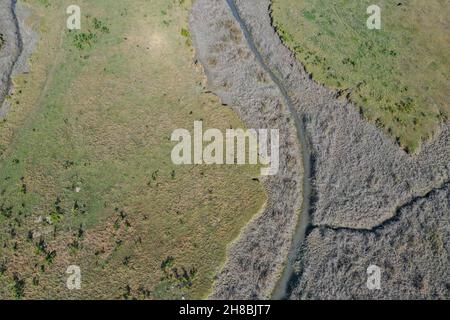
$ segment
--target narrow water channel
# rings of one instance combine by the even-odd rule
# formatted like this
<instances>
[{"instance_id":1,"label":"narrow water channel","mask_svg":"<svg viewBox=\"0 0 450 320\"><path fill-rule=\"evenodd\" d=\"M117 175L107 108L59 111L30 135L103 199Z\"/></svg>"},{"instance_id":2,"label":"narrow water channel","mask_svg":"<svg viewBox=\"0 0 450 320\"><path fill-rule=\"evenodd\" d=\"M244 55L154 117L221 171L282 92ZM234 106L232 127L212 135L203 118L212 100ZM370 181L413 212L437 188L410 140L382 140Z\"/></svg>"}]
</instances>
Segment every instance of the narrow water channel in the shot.
<instances>
[{"instance_id":1,"label":"narrow water channel","mask_svg":"<svg viewBox=\"0 0 450 320\"><path fill-rule=\"evenodd\" d=\"M293 238L292 243L283 272L272 294L272 299L288 299L290 292L290 284L295 278L295 273L294 266L297 254L305 238L306 232L310 223L310 212L311 184L310 180L311 176L311 156L310 145L306 134L305 121L300 116L296 110L291 99L288 94L281 80L277 77L275 72L267 65L257 47L250 31L245 22L242 18L236 5L235 0L226 0L234 17L239 24L248 45L255 56L258 62L278 88L282 95L289 112L294 120L298 138L301 148L303 167L303 200L300 215Z\"/></svg>"}]
</instances>

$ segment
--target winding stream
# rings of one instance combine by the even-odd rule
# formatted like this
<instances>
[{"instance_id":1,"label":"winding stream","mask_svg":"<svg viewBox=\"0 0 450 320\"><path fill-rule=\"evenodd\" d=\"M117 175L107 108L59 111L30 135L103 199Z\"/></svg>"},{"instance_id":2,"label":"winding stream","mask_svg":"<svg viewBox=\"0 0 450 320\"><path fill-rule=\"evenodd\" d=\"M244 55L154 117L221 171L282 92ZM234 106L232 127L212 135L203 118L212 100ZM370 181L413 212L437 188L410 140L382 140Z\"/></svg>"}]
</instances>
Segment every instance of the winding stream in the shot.
<instances>
[{"instance_id":1,"label":"winding stream","mask_svg":"<svg viewBox=\"0 0 450 320\"><path fill-rule=\"evenodd\" d=\"M270 68L264 60L256 45L247 25L241 16L234 0L226 0L234 17L239 24L250 50L253 52L258 62L271 79L276 85L282 95L289 112L294 120L298 141L300 142L303 162L303 198L300 216L293 238L291 248L287 258L286 264L279 280L272 294L272 298L279 300L288 298L290 293L290 284L294 277L295 273L294 266L298 250L304 241L307 230L310 225L310 201L312 189L310 180L311 176L311 155L310 144L306 134L305 117L301 117L296 110L292 101L287 92L282 82Z\"/></svg>"}]
</instances>

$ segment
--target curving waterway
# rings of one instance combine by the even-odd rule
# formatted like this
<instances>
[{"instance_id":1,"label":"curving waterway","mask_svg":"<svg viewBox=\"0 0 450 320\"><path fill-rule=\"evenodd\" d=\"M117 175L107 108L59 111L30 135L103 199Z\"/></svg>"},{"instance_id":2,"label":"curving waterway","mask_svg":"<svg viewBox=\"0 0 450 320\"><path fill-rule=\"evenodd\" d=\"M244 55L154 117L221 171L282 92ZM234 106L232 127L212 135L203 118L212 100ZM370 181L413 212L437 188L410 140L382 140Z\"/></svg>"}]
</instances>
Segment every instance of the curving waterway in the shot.
<instances>
[{"instance_id":1,"label":"curving waterway","mask_svg":"<svg viewBox=\"0 0 450 320\"><path fill-rule=\"evenodd\" d=\"M272 298L277 300L288 299L290 292L290 283L295 279L295 271L294 267L298 251L304 241L307 230L310 224L310 205L312 189L311 184L311 153L310 144L306 133L305 118L299 115L281 80L277 77L275 73L266 63L257 47L250 31L247 25L241 16L234 0L226 0L231 11L234 17L240 26L249 48L253 53L261 66L278 88L291 115L294 120L298 140L301 146L301 153L303 164L303 198L300 216L293 238L291 248L287 258L283 272L272 294Z\"/></svg>"}]
</instances>

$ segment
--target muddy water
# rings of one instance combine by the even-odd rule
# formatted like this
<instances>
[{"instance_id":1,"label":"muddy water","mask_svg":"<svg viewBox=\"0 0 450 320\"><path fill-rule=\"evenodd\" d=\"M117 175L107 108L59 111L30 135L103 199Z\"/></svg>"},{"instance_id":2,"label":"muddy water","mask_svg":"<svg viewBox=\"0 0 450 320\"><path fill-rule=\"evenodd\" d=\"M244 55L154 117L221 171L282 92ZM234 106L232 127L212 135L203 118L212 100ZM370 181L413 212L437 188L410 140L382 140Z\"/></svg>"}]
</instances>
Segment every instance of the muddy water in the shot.
<instances>
[{"instance_id":1,"label":"muddy water","mask_svg":"<svg viewBox=\"0 0 450 320\"><path fill-rule=\"evenodd\" d=\"M304 177L303 181L303 198L300 216L293 238L290 252L289 252L285 266L281 276L272 294L272 299L287 299L290 292L290 284L294 277L295 269L294 267L297 253L303 242L308 228L310 224L310 212L311 184L310 180L311 176L311 156L310 145L306 133L305 123L306 119L298 114L289 95L281 80L276 75L276 70L273 70L267 65L258 49L252 36L245 22L242 18L237 8L234 0L227 0L228 5L234 17L239 24L244 35L249 48L255 56L258 62L278 88L284 100L286 106L294 121L299 142L301 146L303 165L303 173Z\"/></svg>"}]
</instances>

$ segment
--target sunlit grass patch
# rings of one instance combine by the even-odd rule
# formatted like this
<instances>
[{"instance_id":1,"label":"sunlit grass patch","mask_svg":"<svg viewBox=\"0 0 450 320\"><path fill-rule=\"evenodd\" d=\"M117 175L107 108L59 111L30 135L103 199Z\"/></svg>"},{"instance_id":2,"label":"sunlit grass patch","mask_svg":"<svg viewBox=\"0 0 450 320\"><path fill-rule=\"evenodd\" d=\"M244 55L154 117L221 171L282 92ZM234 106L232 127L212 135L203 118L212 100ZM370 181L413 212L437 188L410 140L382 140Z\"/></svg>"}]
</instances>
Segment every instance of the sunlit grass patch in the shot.
<instances>
[{"instance_id":1,"label":"sunlit grass patch","mask_svg":"<svg viewBox=\"0 0 450 320\"><path fill-rule=\"evenodd\" d=\"M315 0L309 1L273 0L273 11L274 23L282 39L317 81L340 90L360 107L366 118L375 123L399 142L401 146L411 152L419 150L421 142L431 138L442 122L448 121L450 109L449 100L450 84L449 73L450 68L449 47L450 40L448 11L450 8L448 2L439 0L425 1L416 0L406 1L378 1L381 11L382 25L381 30L369 30L366 25L367 16L366 9L374 3L370 1L349 1L345 0L333 1Z\"/></svg>"}]
</instances>

